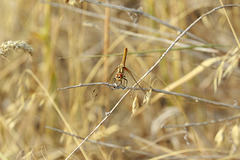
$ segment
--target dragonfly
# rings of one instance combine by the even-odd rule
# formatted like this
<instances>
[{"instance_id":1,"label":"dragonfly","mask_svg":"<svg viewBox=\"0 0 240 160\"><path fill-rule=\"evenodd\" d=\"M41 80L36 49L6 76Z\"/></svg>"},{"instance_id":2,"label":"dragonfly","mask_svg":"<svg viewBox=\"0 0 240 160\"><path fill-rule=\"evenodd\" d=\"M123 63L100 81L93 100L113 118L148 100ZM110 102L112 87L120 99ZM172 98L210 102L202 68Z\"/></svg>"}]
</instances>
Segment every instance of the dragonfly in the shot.
<instances>
[{"instance_id":1,"label":"dragonfly","mask_svg":"<svg viewBox=\"0 0 240 160\"><path fill-rule=\"evenodd\" d=\"M114 70L110 75L106 82L108 83L113 80L113 84L114 83L118 85L112 89L120 88L124 88L128 84L128 80L126 76L125 77L125 72L127 72L130 77L142 91L145 95L145 91L142 88L137 81L135 77L136 77L132 71L131 71L125 66L126 62L128 49L126 47L124 50L122 61ZM98 88L93 91L94 95L94 98L96 98L99 94L100 93L102 88L100 89ZM115 77L113 78L112 78L113 76ZM115 74L115 76L113 75Z\"/></svg>"}]
</instances>

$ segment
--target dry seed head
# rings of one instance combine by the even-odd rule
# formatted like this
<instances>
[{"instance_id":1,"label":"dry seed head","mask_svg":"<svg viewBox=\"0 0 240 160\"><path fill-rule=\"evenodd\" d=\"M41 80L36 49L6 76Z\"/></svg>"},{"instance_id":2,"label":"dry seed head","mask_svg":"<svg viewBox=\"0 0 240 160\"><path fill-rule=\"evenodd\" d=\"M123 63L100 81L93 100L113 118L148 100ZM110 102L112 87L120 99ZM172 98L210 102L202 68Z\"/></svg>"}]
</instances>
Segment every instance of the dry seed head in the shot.
<instances>
[{"instance_id":1,"label":"dry seed head","mask_svg":"<svg viewBox=\"0 0 240 160\"><path fill-rule=\"evenodd\" d=\"M132 115L136 112L139 107L139 105L137 95L136 95L133 102L132 107Z\"/></svg>"},{"instance_id":2,"label":"dry seed head","mask_svg":"<svg viewBox=\"0 0 240 160\"><path fill-rule=\"evenodd\" d=\"M223 56L221 62L218 67L215 74L214 83L214 91L217 92L217 88L221 83L223 78L226 78L230 76L234 70L234 69L238 67L238 65L240 57L239 51L239 47L234 47L236 48L232 48L227 54Z\"/></svg>"},{"instance_id":3,"label":"dry seed head","mask_svg":"<svg viewBox=\"0 0 240 160\"><path fill-rule=\"evenodd\" d=\"M150 89L145 95L144 97L143 104L146 104L148 107L150 104L152 92L152 89Z\"/></svg>"},{"instance_id":4,"label":"dry seed head","mask_svg":"<svg viewBox=\"0 0 240 160\"><path fill-rule=\"evenodd\" d=\"M223 143L225 137L224 132L226 128L225 124L217 133L214 139L214 140L216 143L216 147L220 147Z\"/></svg>"},{"instance_id":5,"label":"dry seed head","mask_svg":"<svg viewBox=\"0 0 240 160\"><path fill-rule=\"evenodd\" d=\"M239 143L240 134L240 130L238 125L234 125L232 128L231 134L233 142L233 144L237 146Z\"/></svg>"},{"instance_id":6,"label":"dry seed head","mask_svg":"<svg viewBox=\"0 0 240 160\"><path fill-rule=\"evenodd\" d=\"M32 56L33 50L33 49L30 45L23 41L10 41L12 40L4 42L0 45L0 54L2 57L6 57L9 52L9 51L14 50L22 49L25 52L30 53L28 54Z\"/></svg>"}]
</instances>

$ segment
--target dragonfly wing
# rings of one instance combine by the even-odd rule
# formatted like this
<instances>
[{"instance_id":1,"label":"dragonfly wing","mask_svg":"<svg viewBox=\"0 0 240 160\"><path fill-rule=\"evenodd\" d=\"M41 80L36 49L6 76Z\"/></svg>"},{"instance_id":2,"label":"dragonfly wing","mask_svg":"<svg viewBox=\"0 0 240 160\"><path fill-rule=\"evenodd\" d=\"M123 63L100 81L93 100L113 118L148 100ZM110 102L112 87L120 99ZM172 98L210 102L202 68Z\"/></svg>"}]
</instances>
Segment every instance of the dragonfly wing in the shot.
<instances>
[{"instance_id":1,"label":"dragonfly wing","mask_svg":"<svg viewBox=\"0 0 240 160\"><path fill-rule=\"evenodd\" d=\"M103 95L104 91L104 88L106 88L106 86L100 85L94 89L92 93L93 98L96 99L97 99L102 92ZM116 70L117 72L118 67L114 69L114 70L106 80L107 81L103 81L107 83L111 83L111 82L114 78Z\"/></svg>"},{"instance_id":2,"label":"dragonfly wing","mask_svg":"<svg viewBox=\"0 0 240 160\"><path fill-rule=\"evenodd\" d=\"M137 84L137 81L135 77L136 77L134 73L129 70L128 68L124 67L124 71L125 69L131 77L137 85L144 93L145 94L146 93L142 88L138 82Z\"/></svg>"}]
</instances>

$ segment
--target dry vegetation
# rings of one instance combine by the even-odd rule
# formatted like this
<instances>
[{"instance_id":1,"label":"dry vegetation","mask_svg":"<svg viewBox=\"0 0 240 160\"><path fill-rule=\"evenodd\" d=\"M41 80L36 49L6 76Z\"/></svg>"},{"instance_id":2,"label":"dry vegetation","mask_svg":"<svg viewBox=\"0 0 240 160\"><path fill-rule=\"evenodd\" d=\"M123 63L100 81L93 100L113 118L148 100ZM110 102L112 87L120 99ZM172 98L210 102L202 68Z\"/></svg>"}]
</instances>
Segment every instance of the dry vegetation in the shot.
<instances>
[{"instance_id":1,"label":"dry vegetation","mask_svg":"<svg viewBox=\"0 0 240 160\"><path fill-rule=\"evenodd\" d=\"M64 159L83 141L45 126L53 127L85 138L101 121L127 91L122 89L114 90L107 89L94 100L92 92L97 85L88 86L65 90L57 90L63 87L94 82L102 82L121 61L121 54L126 46L129 51L126 66L139 77L146 73L180 34L179 29L184 30L198 18L214 8L222 5L220 0L129 0L123 1L111 0L111 4L139 10L138 14L94 4L88 2L76 3L72 0L67 4L62 0L56 0L51 4L36 0L20 0L16 1L0 0L1 23L0 28L0 101L0 159ZM190 29L189 34L185 34L174 47L143 80L154 88L180 93L210 100L206 102L177 95L152 92L149 103L142 105L143 95L140 91L132 91L126 96L98 129L89 139L98 141L87 141L68 159L112 159L116 160L137 159L240 159L239 99L240 91L239 49L240 21L240 6L235 6L217 10L203 18ZM147 16L143 15L141 11L171 25L172 27L161 24ZM240 4L237 0L223 1L224 4ZM110 20L105 17L109 11ZM101 56L108 52L109 56ZM107 0L100 1L107 4Z\"/></svg>"}]
</instances>

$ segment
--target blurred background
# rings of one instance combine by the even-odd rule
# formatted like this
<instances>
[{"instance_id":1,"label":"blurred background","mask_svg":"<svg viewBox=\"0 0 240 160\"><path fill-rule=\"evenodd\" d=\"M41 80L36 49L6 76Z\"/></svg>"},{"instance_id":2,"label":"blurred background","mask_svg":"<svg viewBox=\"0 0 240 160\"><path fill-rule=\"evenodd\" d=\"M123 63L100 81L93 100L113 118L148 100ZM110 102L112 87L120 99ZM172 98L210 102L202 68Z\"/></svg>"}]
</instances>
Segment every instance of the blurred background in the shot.
<instances>
[{"instance_id":1,"label":"blurred background","mask_svg":"<svg viewBox=\"0 0 240 160\"><path fill-rule=\"evenodd\" d=\"M180 33L194 21L205 13L221 5L221 1L198 0L128 0L122 1L112 0L100 2L136 9L163 21L169 25L160 24L148 17L136 13L123 11L85 2L79 2L72 0L66 3L62 0L49 1L31 0L18 0L14 1L0 0L0 44L9 41L24 41L32 46L34 51L31 57L20 49L10 50L5 57L0 58L0 159L65 159L82 141L45 127L53 127L85 138L99 123L127 90L112 90L107 87L90 86L65 90L57 90L63 87L94 82L104 82L121 62L123 50L127 47L129 52L127 57L126 66L139 78L150 69ZM140 91L131 91L113 113L90 139L96 140L114 145L110 146L88 142L84 143L81 150L76 151L70 159L149 159L153 158L160 159L239 159L239 119L194 127L170 128L160 128L164 125L178 125L188 123L206 122L235 116L239 114L237 109L204 103L171 95L166 95L152 92L147 103L143 104L144 94ZM240 92L239 51L239 42L240 22L240 7L228 7L225 14L223 9L216 11L202 19L190 30L190 34L184 36L148 76L144 79L143 86L167 90L208 99L214 101L238 106ZM240 4L237 0L222 1L226 4ZM100 91L96 100L93 95L93 91L97 87ZM104 16L109 12L110 20ZM131 85L130 77L126 76ZM231 23L227 22L227 15Z\"/></svg>"}]
</instances>

